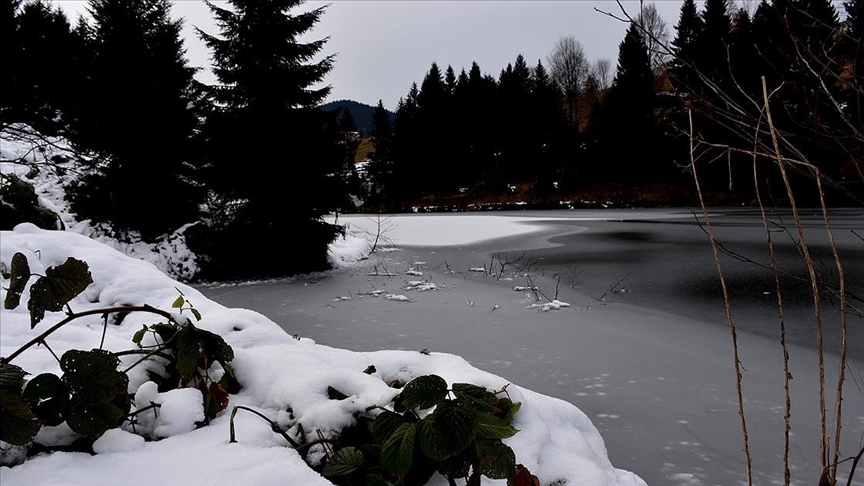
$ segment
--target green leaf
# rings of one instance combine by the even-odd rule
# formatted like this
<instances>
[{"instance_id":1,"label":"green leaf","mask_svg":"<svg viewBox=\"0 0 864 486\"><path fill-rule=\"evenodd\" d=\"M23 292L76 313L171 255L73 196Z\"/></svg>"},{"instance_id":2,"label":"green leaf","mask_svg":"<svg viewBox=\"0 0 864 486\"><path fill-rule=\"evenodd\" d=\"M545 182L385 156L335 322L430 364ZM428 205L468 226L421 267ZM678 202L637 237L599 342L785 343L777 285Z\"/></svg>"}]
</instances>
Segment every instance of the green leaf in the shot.
<instances>
[{"instance_id":1,"label":"green leaf","mask_svg":"<svg viewBox=\"0 0 864 486\"><path fill-rule=\"evenodd\" d=\"M46 277L50 280L53 291L59 302L60 307L73 299L87 288L93 281L87 263L77 259L70 257L60 266L46 268Z\"/></svg>"},{"instance_id":2,"label":"green leaf","mask_svg":"<svg viewBox=\"0 0 864 486\"><path fill-rule=\"evenodd\" d=\"M62 355L60 365L64 372L62 379L72 394L72 398L84 405L92 405L103 404L113 401L119 396L128 398L128 376L115 368L120 364L118 358L111 353L104 350L95 349L90 351L70 350Z\"/></svg>"},{"instance_id":3,"label":"green leaf","mask_svg":"<svg viewBox=\"0 0 864 486\"><path fill-rule=\"evenodd\" d=\"M67 423L72 430L83 435L97 435L103 433L108 430L118 427L122 422L128 412L128 406L125 410L113 402L98 404L86 404L81 401L79 397L74 397L70 402L69 415L68 413Z\"/></svg>"},{"instance_id":4,"label":"green leaf","mask_svg":"<svg viewBox=\"0 0 864 486\"><path fill-rule=\"evenodd\" d=\"M346 447L339 450L332 456L323 469L321 474L326 477L335 477L348 475L362 468L364 460L362 452L356 448L352 447Z\"/></svg>"},{"instance_id":5,"label":"green leaf","mask_svg":"<svg viewBox=\"0 0 864 486\"><path fill-rule=\"evenodd\" d=\"M17 394L5 388L0 388L0 441L15 445L24 445L32 441L33 438L41 427L41 424L22 398Z\"/></svg>"},{"instance_id":6,"label":"green leaf","mask_svg":"<svg viewBox=\"0 0 864 486\"><path fill-rule=\"evenodd\" d=\"M142 340L148 330L148 328L146 325L142 325L142 329L138 331L133 335L132 342L135 344L140 346Z\"/></svg>"},{"instance_id":7,"label":"green leaf","mask_svg":"<svg viewBox=\"0 0 864 486\"><path fill-rule=\"evenodd\" d=\"M171 308L181 308L185 302L184 296L180 295L182 296L178 296L172 304Z\"/></svg>"},{"instance_id":8,"label":"green leaf","mask_svg":"<svg viewBox=\"0 0 864 486\"><path fill-rule=\"evenodd\" d=\"M176 366L180 375L188 379L198 368L198 363L203 351L203 347L200 339L197 333L197 329L189 324L178 331L175 337L176 361Z\"/></svg>"},{"instance_id":9,"label":"green leaf","mask_svg":"<svg viewBox=\"0 0 864 486\"><path fill-rule=\"evenodd\" d=\"M416 378L407 384L397 398L404 407L411 409L425 409L433 407L446 398L447 394L447 385L445 380L435 374L421 376Z\"/></svg>"},{"instance_id":10,"label":"green leaf","mask_svg":"<svg viewBox=\"0 0 864 486\"><path fill-rule=\"evenodd\" d=\"M403 475L409 471L413 462L414 442L416 428L414 424L405 423L398 427L383 445L381 455L381 463L385 470L395 475Z\"/></svg>"},{"instance_id":11,"label":"green leaf","mask_svg":"<svg viewBox=\"0 0 864 486\"><path fill-rule=\"evenodd\" d=\"M27 403L38 419L48 426L57 426L65 421L69 405L69 392L59 377L49 373L44 373L37 376L28 382L22 393L22 397Z\"/></svg>"},{"instance_id":12,"label":"green leaf","mask_svg":"<svg viewBox=\"0 0 864 486\"><path fill-rule=\"evenodd\" d=\"M210 367L214 362L219 362L225 369L234 357L233 349L224 340L221 336L205 330L199 329L188 323L168 339L175 351L176 359L176 367L184 381L188 381L198 368ZM161 332L157 330L163 336L168 335Z\"/></svg>"},{"instance_id":13,"label":"green leaf","mask_svg":"<svg viewBox=\"0 0 864 486\"><path fill-rule=\"evenodd\" d=\"M190 308L191 313L195 316L196 320L196 321L200 321L202 317L200 313L197 309L193 308Z\"/></svg>"},{"instance_id":14,"label":"green leaf","mask_svg":"<svg viewBox=\"0 0 864 486\"><path fill-rule=\"evenodd\" d=\"M476 385L463 383L458 383L453 385L452 389L457 400L461 401L465 405L480 411L488 411L492 412L497 409L498 399L495 394L482 387Z\"/></svg>"},{"instance_id":15,"label":"green leaf","mask_svg":"<svg viewBox=\"0 0 864 486\"><path fill-rule=\"evenodd\" d=\"M441 473L456 478L466 478L470 475L471 461L469 452L467 449L442 461L437 461L438 468Z\"/></svg>"},{"instance_id":16,"label":"green leaf","mask_svg":"<svg viewBox=\"0 0 864 486\"><path fill-rule=\"evenodd\" d=\"M46 276L40 278L31 286L28 306L31 316L31 329L43 319L45 311L54 312L61 311L66 304L87 288L93 281L87 264L79 260L70 257L62 264L56 267L49 267L46 271Z\"/></svg>"},{"instance_id":17,"label":"green leaf","mask_svg":"<svg viewBox=\"0 0 864 486\"><path fill-rule=\"evenodd\" d=\"M478 421L476 429L476 439L502 439L511 437L516 434L518 430L502 419L487 413L477 413Z\"/></svg>"},{"instance_id":18,"label":"green leaf","mask_svg":"<svg viewBox=\"0 0 864 486\"><path fill-rule=\"evenodd\" d=\"M480 470L483 475L491 479L512 479L515 475L515 455L511 448L497 440L488 441L486 440L477 441L477 452L480 459Z\"/></svg>"},{"instance_id":19,"label":"green leaf","mask_svg":"<svg viewBox=\"0 0 864 486\"><path fill-rule=\"evenodd\" d=\"M438 406L435 411L420 422L419 431L419 444L423 453L434 460L441 461L465 450L473 439L478 420L476 414L451 402L446 402Z\"/></svg>"},{"instance_id":20,"label":"green leaf","mask_svg":"<svg viewBox=\"0 0 864 486\"><path fill-rule=\"evenodd\" d=\"M375 441L380 444L385 443L397 428L407 422L405 418L401 415L390 411L382 411L375 419L372 425L372 434Z\"/></svg>"},{"instance_id":21,"label":"green leaf","mask_svg":"<svg viewBox=\"0 0 864 486\"><path fill-rule=\"evenodd\" d=\"M239 392L242 386L237 379L233 369L229 364L223 364L223 368L225 372L219 382L220 386L229 394L235 394Z\"/></svg>"},{"instance_id":22,"label":"green leaf","mask_svg":"<svg viewBox=\"0 0 864 486\"><path fill-rule=\"evenodd\" d=\"M196 334L202 342L202 349L206 356L209 363L218 361L223 367L234 359L234 352L230 345L227 344L222 337L217 334L201 329L195 328Z\"/></svg>"},{"instance_id":23,"label":"green leaf","mask_svg":"<svg viewBox=\"0 0 864 486\"><path fill-rule=\"evenodd\" d=\"M328 386L327 393L328 397L332 400L343 400L349 397L339 390L331 386Z\"/></svg>"},{"instance_id":24,"label":"green leaf","mask_svg":"<svg viewBox=\"0 0 864 486\"><path fill-rule=\"evenodd\" d=\"M162 342L167 344L176 345L175 340L180 328L176 326L171 324L161 323L156 324L149 326L162 340Z\"/></svg>"},{"instance_id":25,"label":"green leaf","mask_svg":"<svg viewBox=\"0 0 864 486\"><path fill-rule=\"evenodd\" d=\"M20 303L20 298L31 275L29 264L25 255L17 251L13 256L11 264L11 280L4 303L5 309L16 309Z\"/></svg>"},{"instance_id":26,"label":"green leaf","mask_svg":"<svg viewBox=\"0 0 864 486\"><path fill-rule=\"evenodd\" d=\"M507 410L503 418L504 422L511 423L516 414L521 408L522 404L521 402L511 403L512 405Z\"/></svg>"},{"instance_id":27,"label":"green leaf","mask_svg":"<svg viewBox=\"0 0 864 486\"><path fill-rule=\"evenodd\" d=\"M7 364L0 364L0 389L6 389L16 394L20 393L24 383L24 378L28 373L21 368L15 365Z\"/></svg>"}]
</instances>

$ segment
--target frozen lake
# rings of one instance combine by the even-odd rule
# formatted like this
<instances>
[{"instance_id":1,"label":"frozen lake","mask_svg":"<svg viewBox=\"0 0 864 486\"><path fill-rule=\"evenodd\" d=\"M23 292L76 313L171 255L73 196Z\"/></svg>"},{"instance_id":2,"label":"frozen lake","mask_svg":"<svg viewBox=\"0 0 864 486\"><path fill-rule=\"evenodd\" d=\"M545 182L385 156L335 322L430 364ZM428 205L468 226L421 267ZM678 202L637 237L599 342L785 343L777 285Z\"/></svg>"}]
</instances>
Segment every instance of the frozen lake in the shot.
<instances>
[{"instance_id":1,"label":"frozen lake","mask_svg":"<svg viewBox=\"0 0 864 486\"><path fill-rule=\"evenodd\" d=\"M708 240L689 211L604 210L398 216L392 221L404 222L397 252L378 253L353 267L291 280L229 286L202 286L201 291L222 305L255 309L281 325L289 333L310 337L319 343L352 350L411 349L459 354L475 365L520 385L573 403L589 415L602 434L614 466L636 472L652 485L734 485L744 481L744 464L729 333L715 267ZM754 265L723 257L741 349L744 393L755 484L782 484L783 424L782 356L772 274ZM820 472L818 446L818 392L813 305L808 283L794 278L807 275L789 233L772 231L783 270L792 275L783 279L792 375L792 436L790 452L793 482L816 485ZM843 457L860 451L864 429L863 329L861 317L850 317L851 377L846 384ZM756 210L717 211L712 219L719 240L731 251L757 262L769 262L764 230ZM832 222L850 293L864 295L863 211L834 211ZM836 277L824 227L810 210L805 216L805 234L825 283ZM824 304L828 389L836 384L839 313L827 299ZM543 313L525 308L536 301L532 292L512 290L528 284L525 271L542 293L570 303L572 307ZM492 255L519 261L520 270L511 264L500 277L469 270L485 266L500 270ZM401 303L367 295L375 289L408 296L412 302ZM434 291L405 290L409 280L428 280L440 287ZM370 223L365 217L347 217L354 228ZM448 242L447 232L469 235ZM405 275L412 266L423 276ZM368 276L386 270L396 276ZM864 472L859 471L857 484L864 484ZM512 217L532 220L513 222Z\"/></svg>"}]
</instances>

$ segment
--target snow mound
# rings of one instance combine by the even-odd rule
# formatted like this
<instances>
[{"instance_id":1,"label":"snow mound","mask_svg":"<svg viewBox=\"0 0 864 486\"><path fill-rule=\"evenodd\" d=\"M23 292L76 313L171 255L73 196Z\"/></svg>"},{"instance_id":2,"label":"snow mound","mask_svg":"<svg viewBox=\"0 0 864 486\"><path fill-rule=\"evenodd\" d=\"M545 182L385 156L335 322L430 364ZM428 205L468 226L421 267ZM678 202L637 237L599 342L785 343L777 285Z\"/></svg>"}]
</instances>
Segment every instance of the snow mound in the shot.
<instances>
[{"instance_id":1,"label":"snow mound","mask_svg":"<svg viewBox=\"0 0 864 486\"><path fill-rule=\"evenodd\" d=\"M367 259L372 250L372 246L366 239L348 235L347 236L338 238L328 246L328 262L334 267L338 268L346 266L351 263L362 260Z\"/></svg>"},{"instance_id":2,"label":"snow mound","mask_svg":"<svg viewBox=\"0 0 864 486\"><path fill-rule=\"evenodd\" d=\"M550 302L544 303L543 304L537 303L525 307L528 309L535 309L541 312L547 312L553 310L558 310L562 308L567 308L571 306L569 303L563 302L556 299Z\"/></svg>"}]
</instances>

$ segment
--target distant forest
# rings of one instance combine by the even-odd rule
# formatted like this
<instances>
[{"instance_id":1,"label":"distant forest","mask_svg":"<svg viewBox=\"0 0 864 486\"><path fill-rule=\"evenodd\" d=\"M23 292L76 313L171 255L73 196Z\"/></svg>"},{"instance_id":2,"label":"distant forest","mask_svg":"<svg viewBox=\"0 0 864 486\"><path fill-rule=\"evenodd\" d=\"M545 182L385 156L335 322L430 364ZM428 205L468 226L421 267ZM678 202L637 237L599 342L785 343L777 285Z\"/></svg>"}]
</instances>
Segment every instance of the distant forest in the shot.
<instances>
[{"instance_id":1,"label":"distant forest","mask_svg":"<svg viewBox=\"0 0 864 486\"><path fill-rule=\"evenodd\" d=\"M351 117L358 133L361 138L369 138L374 127L373 118L375 107L359 102L351 100L338 100L322 104L321 109L325 111L332 112L339 110L348 112L341 115ZM391 121L395 117L394 113L390 112Z\"/></svg>"},{"instance_id":2,"label":"distant forest","mask_svg":"<svg viewBox=\"0 0 864 486\"><path fill-rule=\"evenodd\" d=\"M862 103L861 0L846 1L843 21L830 0L763 0L755 10L733 9L726 0L707 0L700 12L693 0L685 0L673 36L651 3L634 14L614 65L608 60L589 61L576 38L562 37L545 60L528 61L520 55L493 77L476 64L458 70L433 63L425 77L400 99L393 124L381 116L372 133L370 200L374 206L398 210L402 205L461 208L484 202L529 202L554 207L564 198L569 206L694 204L689 115L692 111L695 145L692 161L699 161L703 188L712 204L750 204L754 202L753 151L770 160L774 151L763 110L762 76L766 79L775 130L794 161L790 183L798 187L819 178L834 204L859 204L864 196L862 169ZM782 177L777 171L757 176L776 197L775 204L785 205ZM819 192L814 190L805 202L815 205Z\"/></svg>"},{"instance_id":3,"label":"distant forest","mask_svg":"<svg viewBox=\"0 0 864 486\"><path fill-rule=\"evenodd\" d=\"M864 85L861 44L863 0L848 0L839 13L831 0L762 0L754 9L734 8L727 0L683 1L677 23L670 28L649 2L621 21L630 23L615 60L588 60L576 37L562 37L543 60L519 56L492 75L477 64L456 68L432 64L423 79L409 86L393 112L347 100L323 104L331 89L319 87L337 60L323 52L327 39L300 43L299 35L312 31L327 7L303 11L303 0L234 0L210 7L219 32L196 32L211 51L216 84L199 84L185 57L180 20L171 19L169 0L88 0L89 15L72 25L57 5L40 0L0 0L0 42L4 47L4 69L0 71L0 129L9 132L27 124L44 134L66 137L79 155L75 168L80 175L68 189L72 210L117 232L134 231L153 239L191 222L199 222L185 234L205 270L201 277L277 275L326 267L326 245L340 230L320 219L329 212L383 212L521 207L679 206L697 204L696 181L709 205L752 204L761 196L766 204L787 205L791 189L801 190L800 204L860 205L864 200ZM245 253L286 254L267 265L237 256ZM12 182L0 173L0 192L5 206ZM367 163L355 164L359 152L369 154ZM303 237L285 241L287 228Z\"/></svg>"}]
</instances>

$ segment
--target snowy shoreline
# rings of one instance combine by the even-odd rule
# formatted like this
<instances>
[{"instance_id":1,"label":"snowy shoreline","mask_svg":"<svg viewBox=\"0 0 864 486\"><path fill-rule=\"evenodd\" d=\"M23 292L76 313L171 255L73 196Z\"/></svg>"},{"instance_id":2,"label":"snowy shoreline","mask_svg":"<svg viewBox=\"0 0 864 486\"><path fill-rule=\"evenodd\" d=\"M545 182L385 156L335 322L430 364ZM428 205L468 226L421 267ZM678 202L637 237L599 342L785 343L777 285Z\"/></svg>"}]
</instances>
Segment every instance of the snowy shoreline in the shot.
<instances>
[{"instance_id":1,"label":"snowy shoreline","mask_svg":"<svg viewBox=\"0 0 864 486\"><path fill-rule=\"evenodd\" d=\"M228 418L231 406L242 405L256 409L290 431L302 424L304 429L333 436L373 405L385 403L399 392L386 384L396 378L403 382L433 372L450 383L469 382L498 391L510 381L475 367L459 356L440 352L394 351L354 352L316 344L310 338L294 338L269 319L254 311L227 308L210 300L194 288L168 276L188 277L195 274L194 256L185 247L181 234L172 235L155 245L134 240L122 243L107 236L111 231L75 219L63 197L62 185L69 178L42 173L26 180L34 184L42 206L57 211L68 231L45 231L27 223L0 233L0 263L9 270L14 253L24 253L36 275L72 256L88 263L94 282L69 304L76 311L134 304L170 310L180 291L203 317L195 326L220 335L234 350L233 368L244 389L230 397L229 408L220 413L208 426L196 427L203 415L199 390L181 389L159 394L146 374L146 365L129 371L129 392L135 395L134 406L141 407L153 400L162 406L160 415L140 414L139 428L148 432L149 441L134 432L129 423L105 433L93 444L95 455L77 452L56 452L25 458L23 448L0 444L0 483L13 485L68 484L93 485L181 484L223 485L331 484L315 472L265 423L248 414L237 416L239 444L228 444ZM592 486L645 486L644 481L634 474L611 466L603 439L589 418L572 404L513 385L507 388L512 398L524 404L512 423L520 432L505 441L516 453L516 460L546 483L562 482ZM45 321L33 330L25 304L14 310L0 309L0 356L8 356L63 315L49 312ZM98 348L103 331L101 318L95 315L63 326L48 338L54 351ZM133 348L132 335L155 318L132 312L118 325L105 327L104 349L116 351ZM34 347L19 356L12 362L34 376L43 373L61 374L58 363L46 347ZM371 247L364 239L347 237L331 245L330 258L334 266L347 266L367 256ZM45 446L69 444L78 437L65 423L55 427L43 427L35 440ZM25 152L32 158L51 157L26 145L4 142L1 159L13 159ZM2 172L26 175L27 167L0 161ZM336 386L350 397L336 402L328 396L327 386ZM129 366L136 358L124 355L121 367ZM6 299L8 282L0 289L0 299ZM363 372L372 363L378 370L371 375ZM443 477L436 476L431 484L447 484ZM21 296L22 303L29 299L29 287ZM483 484L505 484L484 478Z\"/></svg>"}]
</instances>

